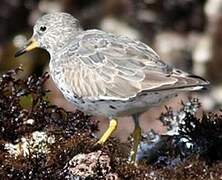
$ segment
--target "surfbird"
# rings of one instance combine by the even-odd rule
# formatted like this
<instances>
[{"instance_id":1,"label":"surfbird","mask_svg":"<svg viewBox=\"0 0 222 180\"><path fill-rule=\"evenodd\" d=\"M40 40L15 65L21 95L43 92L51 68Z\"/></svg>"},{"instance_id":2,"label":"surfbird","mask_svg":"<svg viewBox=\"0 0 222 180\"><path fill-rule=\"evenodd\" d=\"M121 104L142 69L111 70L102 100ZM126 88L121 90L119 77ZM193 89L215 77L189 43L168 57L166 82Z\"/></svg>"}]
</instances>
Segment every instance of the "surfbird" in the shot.
<instances>
[{"instance_id":1,"label":"surfbird","mask_svg":"<svg viewBox=\"0 0 222 180\"><path fill-rule=\"evenodd\" d=\"M15 54L16 57L37 47L42 48L49 52L50 56L50 61L49 65L51 78L67 100L74 104L78 109L90 115L96 115L108 117L110 123L108 128L98 141L97 144L104 144L117 127L117 117L132 115L135 125L133 134L134 142L130 157L131 162L135 162L136 158L137 150L141 137L141 130L138 119L140 114L153 106L157 105L181 91L187 91L200 90L210 83L202 78L171 67L162 61L155 51L145 44L139 41L131 39L125 36L119 36L96 29L90 30L83 30L80 25L79 21L69 14L58 12L59 13L46 14L38 19L33 29L33 33L32 37L23 48Z\"/></svg>"}]
</instances>

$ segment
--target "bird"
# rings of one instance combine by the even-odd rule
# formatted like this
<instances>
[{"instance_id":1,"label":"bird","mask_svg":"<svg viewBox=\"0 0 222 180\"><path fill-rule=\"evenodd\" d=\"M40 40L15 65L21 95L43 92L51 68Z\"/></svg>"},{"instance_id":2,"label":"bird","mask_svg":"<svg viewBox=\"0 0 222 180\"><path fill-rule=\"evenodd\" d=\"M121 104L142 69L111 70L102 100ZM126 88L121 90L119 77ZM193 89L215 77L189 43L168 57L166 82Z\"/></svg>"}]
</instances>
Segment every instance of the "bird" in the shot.
<instances>
[{"instance_id":1,"label":"bird","mask_svg":"<svg viewBox=\"0 0 222 180\"><path fill-rule=\"evenodd\" d=\"M78 109L89 115L98 116L103 116L109 119L109 125L107 129L97 142L96 144L104 144L116 129L118 124L117 118L124 116L132 116L135 126L132 135L134 139L134 143L130 155L130 162L136 162L137 151L141 140L141 128L139 124L139 116L151 107L156 106L180 92L201 90L210 84L207 80L192 74L187 73L179 69L174 68L162 61L156 52L146 44L138 40L134 40L122 35L117 35L96 29L83 30L78 20L68 13L62 12L56 12L41 16L36 22L33 28L33 34L29 41L19 50L15 54L15 58L35 48L41 48L46 50L50 54L49 73L57 87L68 101L69 101Z\"/></svg>"}]
</instances>

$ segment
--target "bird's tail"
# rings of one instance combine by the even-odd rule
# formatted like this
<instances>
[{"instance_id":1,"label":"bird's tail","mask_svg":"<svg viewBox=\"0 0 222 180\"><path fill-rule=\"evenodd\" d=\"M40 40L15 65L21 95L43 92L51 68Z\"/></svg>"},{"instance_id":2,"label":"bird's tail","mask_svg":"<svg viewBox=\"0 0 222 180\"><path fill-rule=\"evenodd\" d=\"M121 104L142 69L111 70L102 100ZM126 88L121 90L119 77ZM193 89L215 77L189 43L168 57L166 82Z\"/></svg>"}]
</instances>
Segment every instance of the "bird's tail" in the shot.
<instances>
[{"instance_id":1,"label":"bird's tail","mask_svg":"<svg viewBox=\"0 0 222 180\"><path fill-rule=\"evenodd\" d=\"M176 89L183 91L194 91L204 89L210 84L208 81L201 77L195 75L189 74L183 71L176 69L174 69L171 76L177 79L178 79L176 86Z\"/></svg>"}]
</instances>

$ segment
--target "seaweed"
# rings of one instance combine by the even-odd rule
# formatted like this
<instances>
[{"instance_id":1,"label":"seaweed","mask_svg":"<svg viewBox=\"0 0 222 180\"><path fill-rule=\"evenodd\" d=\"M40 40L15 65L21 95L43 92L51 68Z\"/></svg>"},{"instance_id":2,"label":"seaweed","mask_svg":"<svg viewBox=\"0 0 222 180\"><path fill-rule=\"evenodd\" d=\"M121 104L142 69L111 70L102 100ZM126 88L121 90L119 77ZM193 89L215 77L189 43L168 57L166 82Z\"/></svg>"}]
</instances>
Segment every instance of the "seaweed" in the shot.
<instances>
[{"instance_id":1,"label":"seaweed","mask_svg":"<svg viewBox=\"0 0 222 180\"><path fill-rule=\"evenodd\" d=\"M56 177L65 164L73 155L86 149L92 142L94 135L98 128L97 122L84 115L81 111L72 112L68 112L63 109L51 104L47 99L48 90L44 90L43 86L49 75L46 73L40 77L30 76L25 80L17 79L16 76L21 71L21 67L15 70L11 70L1 76L0 83L0 143L1 141L0 147L1 153L0 157L2 164L0 168L0 174L3 179L32 179L34 178L43 179L51 177Z\"/></svg>"},{"instance_id":2,"label":"seaweed","mask_svg":"<svg viewBox=\"0 0 222 180\"><path fill-rule=\"evenodd\" d=\"M98 122L78 111L74 112L69 112L50 103L47 98L49 91L44 89L44 84L50 76L46 73L40 77L30 76L24 80L17 78L21 68L7 72L0 77L0 159L1 163L0 170L0 177L3 179L218 179L222 178L222 116L215 113L208 113L204 112L201 118L196 118L196 112L201 106L200 102L196 99L190 99L187 103L182 103L180 111L175 111L171 108L167 107L165 112L160 115L160 120L167 128L167 133L164 135L151 131L144 133L137 156L138 164L136 165L128 163L128 154L132 142L122 143L117 138L111 138L102 146L95 146L96 138L95 134L98 129Z\"/></svg>"}]
</instances>

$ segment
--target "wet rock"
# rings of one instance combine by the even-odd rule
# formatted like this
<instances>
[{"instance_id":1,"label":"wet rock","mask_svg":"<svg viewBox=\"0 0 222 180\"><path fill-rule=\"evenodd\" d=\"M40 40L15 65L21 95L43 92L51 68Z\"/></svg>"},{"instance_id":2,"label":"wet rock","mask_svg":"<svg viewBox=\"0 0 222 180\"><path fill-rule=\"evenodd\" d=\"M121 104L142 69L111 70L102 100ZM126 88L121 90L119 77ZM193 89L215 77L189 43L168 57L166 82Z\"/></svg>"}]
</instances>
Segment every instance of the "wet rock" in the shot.
<instances>
[{"instance_id":1,"label":"wet rock","mask_svg":"<svg viewBox=\"0 0 222 180\"><path fill-rule=\"evenodd\" d=\"M113 179L117 179L117 175L112 173L111 174L110 157L106 154L105 154L101 151L95 151L97 152L92 152L88 154L79 154L73 157L68 163L65 168L66 169L68 170L69 178L73 179L82 178L80 179L91 178L98 178Z\"/></svg>"}]
</instances>

